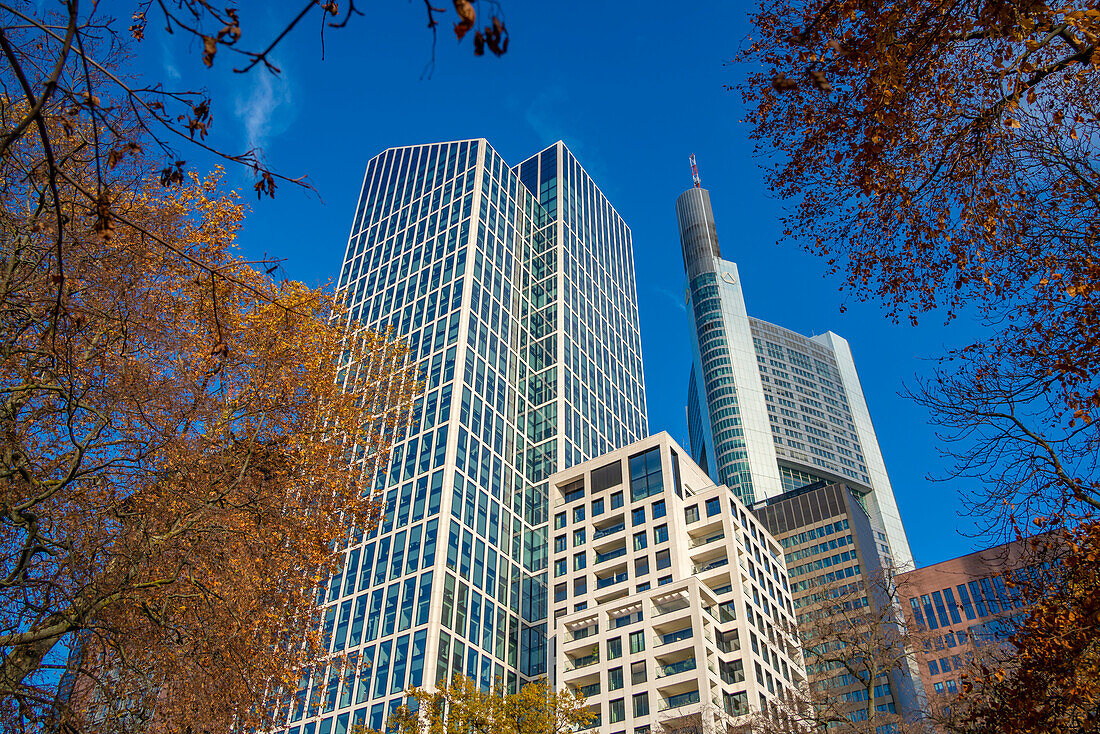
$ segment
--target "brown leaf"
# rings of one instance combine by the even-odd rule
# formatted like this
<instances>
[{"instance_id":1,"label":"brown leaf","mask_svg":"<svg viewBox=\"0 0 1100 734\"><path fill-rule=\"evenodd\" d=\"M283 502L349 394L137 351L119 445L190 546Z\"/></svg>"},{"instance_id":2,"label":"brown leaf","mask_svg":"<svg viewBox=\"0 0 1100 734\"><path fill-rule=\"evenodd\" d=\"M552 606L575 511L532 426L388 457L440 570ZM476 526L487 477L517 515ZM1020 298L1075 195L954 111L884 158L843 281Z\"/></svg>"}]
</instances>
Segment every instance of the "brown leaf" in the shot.
<instances>
[{"instance_id":1,"label":"brown leaf","mask_svg":"<svg viewBox=\"0 0 1100 734\"><path fill-rule=\"evenodd\" d=\"M202 35L204 47L203 54L203 62L207 67L211 67L217 50L217 40L215 37L207 35Z\"/></svg>"},{"instance_id":2,"label":"brown leaf","mask_svg":"<svg viewBox=\"0 0 1100 734\"><path fill-rule=\"evenodd\" d=\"M453 0L453 4L456 12L460 18L459 22L455 24L454 29L457 39L461 40L468 31L473 27L476 20L476 13L470 0Z\"/></svg>"},{"instance_id":3,"label":"brown leaf","mask_svg":"<svg viewBox=\"0 0 1100 734\"><path fill-rule=\"evenodd\" d=\"M783 92L797 88L797 83L794 81L788 78L781 72L772 79L772 86L776 91Z\"/></svg>"}]
</instances>

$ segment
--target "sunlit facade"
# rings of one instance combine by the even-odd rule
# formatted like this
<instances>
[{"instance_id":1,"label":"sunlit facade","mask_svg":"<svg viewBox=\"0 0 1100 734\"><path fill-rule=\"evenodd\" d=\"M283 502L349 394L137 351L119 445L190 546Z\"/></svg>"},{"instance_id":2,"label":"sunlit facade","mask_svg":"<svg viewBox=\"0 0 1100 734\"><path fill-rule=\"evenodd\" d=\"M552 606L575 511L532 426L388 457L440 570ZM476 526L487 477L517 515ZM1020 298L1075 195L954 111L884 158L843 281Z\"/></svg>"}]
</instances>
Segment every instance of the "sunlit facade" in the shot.
<instances>
[{"instance_id":1,"label":"sunlit facade","mask_svg":"<svg viewBox=\"0 0 1100 734\"><path fill-rule=\"evenodd\" d=\"M326 645L348 661L307 677L284 704L286 734L344 734L357 722L379 730L408 685L431 685L460 673L486 686L499 679L512 690L547 670L547 478L554 472L644 437L647 423L630 230L567 148L560 141L512 168L482 139L388 149L368 163L337 289L349 294L352 313L372 329L390 326L409 341L425 382L410 428L397 440L388 468L363 481L385 499L385 520L369 534L349 536L342 569L320 593Z\"/></svg>"}]
</instances>

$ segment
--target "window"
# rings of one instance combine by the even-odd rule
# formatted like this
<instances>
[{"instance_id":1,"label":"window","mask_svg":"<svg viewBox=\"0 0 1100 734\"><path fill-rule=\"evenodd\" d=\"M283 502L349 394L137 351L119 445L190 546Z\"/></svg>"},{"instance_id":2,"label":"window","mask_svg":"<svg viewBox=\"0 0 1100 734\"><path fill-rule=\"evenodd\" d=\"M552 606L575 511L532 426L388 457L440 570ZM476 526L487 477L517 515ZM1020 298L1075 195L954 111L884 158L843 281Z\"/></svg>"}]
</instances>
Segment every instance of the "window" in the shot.
<instances>
[{"instance_id":1,"label":"window","mask_svg":"<svg viewBox=\"0 0 1100 734\"><path fill-rule=\"evenodd\" d=\"M567 523L566 514L564 511L555 515L555 521L554 526L555 530L561 529L565 527Z\"/></svg>"},{"instance_id":2,"label":"window","mask_svg":"<svg viewBox=\"0 0 1100 734\"><path fill-rule=\"evenodd\" d=\"M625 699L620 698L610 701L609 707L609 716L612 723L623 721L625 718Z\"/></svg>"},{"instance_id":3,"label":"window","mask_svg":"<svg viewBox=\"0 0 1100 734\"><path fill-rule=\"evenodd\" d=\"M939 674L939 668L938 664L936 660L929 660L928 665L930 674L934 676Z\"/></svg>"},{"instance_id":4,"label":"window","mask_svg":"<svg viewBox=\"0 0 1100 734\"><path fill-rule=\"evenodd\" d=\"M645 635L644 631L639 631L635 632L631 632L629 636L630 652L634 654L645 650Z\"/></svg>"},{"instance_id":5,"label":"window","mask_svg":"<svg viewBox=\"0 0 1100 734\"><path fill-rule=\"evenodd\" d=\"M665 523L654 528L653 532L654 536L654 543L659 544L668 541L668 528Z\"/></svg>"},{"instance_id":6,"label":"window","mask_svg":"<svg viewBox=\"0 0 1100 734\"><path fill-rule=\"evenodd\" d=\"M559 577L565 575L567 572L567 559L560 559L555 561L554 572L554 577Z\"/></svg>"},{"instance_id":7,"label":"window","mask_svg":"<svg viewBox=\"0 0 1100 734\"><path fill-rule=\"evenodd\" d=\"M585 508L583 505L578 507L574 508L573 513L573 523L583 522L585 518Z\"/></svg>"},{"instance_id":8,"label":"window","mask_svg":"<svg viewBox=\"0 0 1100 734\"><path fill-rule=\"evenodd\" d=\"M633 542L634 550L639 551L645 549L647 546L647 538L646 533L644 531L633 534Z\"/></svg>"},{"instance_id":9,"label":"window","mask_svg":"<svg viewBox=\"0 0 1100 734\"><path fill-rule=\"evenodd\" d=\"M585 551L574 555L573 560L574 560L573 567L574 571L583 570L586 566L586 555Z\"/></svg>"},{"instance_id":10,"label":"window","mask_svg":"<svg viewBox=\"0 0 1100 734\"><path fill-rule=\"evenodd\" d=\"M596 493L622 484L622 466L620 461L616 461L593 470L591 476L592 492Z\"/></svg>"},{"instance_id":11,"label":"window","mask_svg":"<svg viewBox=\"0 0 1100 734\"><path fill-rule=\"evenodd\" d=\"M642 593L651 589L651 585L649 582L645 582L638 585L636 589L636 593Z\"/></svg>"},{"instance_id":12,"label":"window","mask_svg":"<svg viewBox=\"0 0 1100 734\"><path fill-rule=\"evenodd\" d=\"M607 640L607 653L608 661L622 657L622 639L619 637L615 637Z\"/></svg>"},{"instance_id":13,"label":"window","mask_svg":"<svg viewBox=\"0 0 1100 734\"><path fill-rule=\"evenodd\" d=\"M663 550L656 553L656 566L658 570L662 570L671 566L670 551L666 550Z\"/></svg>"},{"instance_id":14,"label":"window","mask_svg":"<svg viewBox=\"0 0 1100 734\"><path fill-rule=\"evenodd\" d=\"M619 508L624 505L624 494L621 490L611 495L611 509L614 510Z\"/></svg>"},{"instance_id":15,"label":"window","mask_svg":"<svg viewBox=\"0 0 1100 734\"><path fill-rule=\"evenodd\" d=\"M567 583L558 583L554 589L554 602L560 602L564 600L568 597Z\"/></svg>"},{"instance_id":16,"label":"window","mask_svg":"<svg viewBox=\"0 0 1100 734\"><path fill-rule=\"evenodd\" d=\"M586 533L584 528L574 530L573 537L573 546L576 547L583 546L586 541Z\"/></svg>"},{"instance_id":17,"label":"window","mask_svg":"<svg viewBox=\"0 0 1100 734\"><path fill-rule=\"evenodd\" d=\"M721 512L720 502L720 498L716 497L715 498L709 499L705 502L707 516L710 517L717 515Z\"/></svg>"},{"instance_id":18,"label":"window","mask_svg":"<svg viewBox=\"0 0 1100 734\"><path fill-rule=\"evenodd\" d=\"M661 450L659 446L629 458L630 485L632 502L640 500L662 492Z\"/></svg>"},{"instance_id":19,"label":"window","mask_svg":"<svg viewBox=\"0 0 1100 734\"><path fill-rule=\"evenodd\" d=\"M599 515L603 514L605 507L604 498L598 498L592 502L592 516L595 517Z\"/></svg>"},{"instance_id":20,"label":"window","mask_svg":"<svg viewBox=\"0 0 1100 734\"><path fill-rule=\"evenodd\" d=\"M649 702L647 693L640 693L633 696L633 714L635 718L642 717L649 714Z\"/></svg>"},{"instance_id":21,"label":"window","mask_svg":"<svg viewBox=\"0 0 1100 734\"><path fill-rule=\"evenodd\" d=\"M632 685L637 685L646 682L647 678L645 661L642 661L631 664L631 679Z\"/></svg>"},{"instance_id":22,"label":"window","mask_svg":"<svg viewBox=\"0 0 1100 734\"><path fill-rule=\"evenodd\" d=\"M700 518L698 505L693 505L685 508L685 523L690 524L697 522Z\"/></svg>"},{"instance_id":23,"label":"window","mask_svg":"<svg viewBox=\"0 0 1100 734\"><path fill-rule=\"evenodd\" d=\"M658 578L658 586L660 586L672 583L673 579L671 575L666 576Z\"/></svg>"},{"instance_id":24,"label":"window","mask_svg":"<svg viewBox=\"0 0 1100 734\"><path fill-rule=\"evenodd\" d=\"M574 596L582 596L587 593L587 581L585 576L581 576L581 577L574 579Z\"/></svg>"},{"instance_id":25,"label":"window","mask_svg":"<svg viewBox=\"0 0 1100 734\"><path fill-rule=\"evenodd\" d=\"M660 500L653 503L652 508L652 517L655 519L665 516L666 512L665 500Z\"/></svg>"},{"instance_id":26,"label":"window","mask_svg":"<svg viewBox=\"0 0 1100 734\"><path fill-rule=\"evenodd\" d=\"M648 557L642 556L644 557L637 558L634 563L635 567L635 577L639 577L647 575L650 571Z\"/></svg>"},{"instance_id":27,"label":"window","mask_svg":"<svg viewBox=\"0 0 1100 734\"><path fill-rule=\"evenodd\" d=\"M645 508L643 507L632 510L632 525L637 526L645 524L646 520Z\"/></svg>"},{"instance_id":28,"label":"window","mask_svg":"<svg viewBox=\"0 0 1100 734\"><path fill-rule=\"evenodd\" d=\"M584 489L583 484L576 486L572 484L563 488L564 502L569 503L582 499L584 495Z\"/></svg>"},{"instance_id":29,"label":"window","mask_svg":"<svg viewBox=\"0 0 1100 734\"><path fill-rule=\"evenodd\" d=\"M618 690L623 688L624 682L623 667L616 667L618 668L613 668L608 671L608 690L611 691Z\"/></svg>"},{"instance_id":30,"label":"window","mask_svg":"<svg viewBox=\"0 0 1100 734\"><path fill-rule=\"evenodd\" d=\"M561 535L554 538L554 552L561 552L565 550L567 546L567 540L566 535Z\"/></svg>"}]
</instances>

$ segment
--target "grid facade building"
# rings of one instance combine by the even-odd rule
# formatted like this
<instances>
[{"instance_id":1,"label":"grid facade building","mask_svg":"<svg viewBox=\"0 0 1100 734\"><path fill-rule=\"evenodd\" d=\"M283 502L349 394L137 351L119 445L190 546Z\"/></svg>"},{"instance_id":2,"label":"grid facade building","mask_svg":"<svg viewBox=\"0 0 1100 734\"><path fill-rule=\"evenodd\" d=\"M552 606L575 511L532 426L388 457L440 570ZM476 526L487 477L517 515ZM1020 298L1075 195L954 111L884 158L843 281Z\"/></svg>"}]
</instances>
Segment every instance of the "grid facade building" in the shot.
<instances>
[{"instance_id":1,"label":"grid facade building","mask_svg":"<svg viewBox=\"0 0 1100 734\"><path fill-rule=\"evenodd\" d=\"M410 685L430 685L461 673L486 686L498 678L512 689L546 672L547 634L546 606L548 479L553 472L644 437L647 424L630 229L560 141L512 168L482 139L388 149L368 162L338 285L359 322L371 330L391 327L410 344L425 386L408 429L397 438L387 466L363 475L364 489L384 498L385 519L369 533L352 532L344 549L342 568L318 594L323 610L323 641L339 663L312 672L282 703L286 734L344 734L356 723L378 730Z\"/></svg>"},{"instance_id":2,"label":"grid facade building","mask_svg":"<svg viewBox=\"0 0 1100 734\"><path fill-rule=\"evenodd\" d=\"M763 501L753 509L757 517L783 548L797 623L811 629L820 610L836 604L836 598L846 599L857 608L874 606L878 610L867 615L868 621L876 623L894 619L900 624L904 618L900 600L890 594L892 585L881 583L885 576L892 573L894 566L885 534L872 521L856 492L846 485L820 482ZM915 660L907 655L904 664L881 675L873 689L875 710L884 713L900 714L913 721L926 709L925 694ZM862 714L867 706L867 694L860 682L841 668L819 669L811 663L806 672L815 689L849 704L850 716Z\"/></svg>"},{"instance_id":3,"label":"grid facade building","mask_svg":"<svg viewBox=\"0 0 1100 734\"><path fill-rule=\"evenodd\" d=\"M781 548L727 486L717 486L666 433L661 433L556 474L550 479L552 500L551 597L555 684L583 694L596 717L592 727L611 734L700 726L706 731L730 730L752 712L779 712L776 700L789 698L805 676Z\"/></svg>"},{"instance_id":4,"label":"grid facade building","mask_svg":"<svg viewBox=\"0 0 1100 734\"><path fill-rule=\"evenodd\" d=\"M687 415L692 458L718 482L730 486L748 506L816 481L844 482L859 492L873 520L887 535L893 556L900 565L912 565L912 556L848 343L832 332L810 338L748 315L736 264L721 257L709 192L697 186L681 194L676 205L686 277L693 360L688 382Z\"/></svg>"}]
</instances>

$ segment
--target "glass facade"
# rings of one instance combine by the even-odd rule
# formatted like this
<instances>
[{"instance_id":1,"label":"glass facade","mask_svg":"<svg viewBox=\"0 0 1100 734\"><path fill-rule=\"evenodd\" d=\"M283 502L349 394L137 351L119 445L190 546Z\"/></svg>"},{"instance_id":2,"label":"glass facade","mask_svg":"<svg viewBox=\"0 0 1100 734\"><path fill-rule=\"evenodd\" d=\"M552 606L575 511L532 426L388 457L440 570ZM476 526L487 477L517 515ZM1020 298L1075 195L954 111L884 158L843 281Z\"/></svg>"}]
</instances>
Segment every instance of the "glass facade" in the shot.
<instances>
[{"instance_id":1,"label":"glass facade","mask_svg":"<svg viewBox=\"0 0 1100 734\"><path fill-rule=\"evenodd\" d=\"M371 533L351 532L340 572L319 590L324 640L339 662L308 675L282 705L287 734L310 734L365 721L377 729L410 685L430 685L460 673L487 687L498 679L511 689L546 672L548 520L547 478L554 472L643 437L647 426L630 229L560 141L512 168L483 139L389 149L368 163L338 286L361 323L372 329L391 327L410 344L424 383L410 426L397 438L388 464L363 473L364 488L384 499L385 518ZM348 364L343 377L351 382L356 365Z\"/></svg>"},{"instance_id":2,"label":"glass facade","mask_svg":"<svg viewBox=\"0 0 1100 734\"><path fill-rule=\"evenodd\" d=\"M860 492L871 518L886 532L894 559L904 566L913 563L908 543L847 341L831 332L811 338L748 316L736 264L721 257L709 193L698 186L681 194L676 205L686 276L693 359L688 381L687 416L692 458L717 482L730 486L742 501L749 505L818 482L845 482Z\"/></svg>"}]
</instances>

